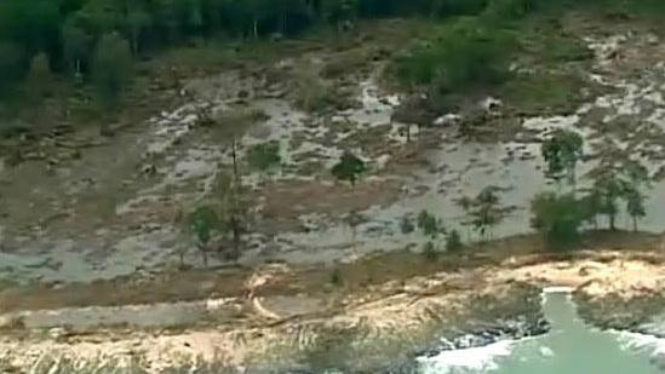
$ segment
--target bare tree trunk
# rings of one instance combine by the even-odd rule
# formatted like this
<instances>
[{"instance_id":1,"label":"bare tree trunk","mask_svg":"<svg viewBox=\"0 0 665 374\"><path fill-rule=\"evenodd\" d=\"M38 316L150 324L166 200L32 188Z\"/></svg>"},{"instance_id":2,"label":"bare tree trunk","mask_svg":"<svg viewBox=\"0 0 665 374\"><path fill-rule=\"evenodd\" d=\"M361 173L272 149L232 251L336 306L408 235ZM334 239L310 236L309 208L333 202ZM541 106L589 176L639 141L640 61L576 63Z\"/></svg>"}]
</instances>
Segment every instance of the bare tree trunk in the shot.
<instances>
[{"instance_id":1,"label":"bare tree trunk","mask_svg":"<svg viewBox=\"0 0 665 374\"><path fill-rule=\"evenodd\" d=\"M633 231L636 232L638 231L638 226L637 217L633 217Z\"/></svg>"},{"instance_id":2,"label":"bare tree trunk","mask_svg":"<svg viewBox=\"0 0 665 374\"><path fill-rule=\"evenodd\" d=\"M234 137L232 143L232 158L233 166L234 180L234 184L237 184L239 180L239 175L237 159L237 146L235 136Z\"/></svg>"},{"instance_id":3,"label":"bare tree trunk","mask_svg":"<svg viewBox=\"0 0 665 374\"><path fill-rule=\"evenodd\" d=\"M233 255L234 261L237 261L239 257L240 237L241 234L240 229L240 221L238 215L239 208L238 205L240 183L237 156L237 144L234 136L232 147L233 169L234 176L233 189L234 193L233 200L233 209L231 219L231 226L233 237L233 241L234 251Z\"/></svg>"}]
</instances>

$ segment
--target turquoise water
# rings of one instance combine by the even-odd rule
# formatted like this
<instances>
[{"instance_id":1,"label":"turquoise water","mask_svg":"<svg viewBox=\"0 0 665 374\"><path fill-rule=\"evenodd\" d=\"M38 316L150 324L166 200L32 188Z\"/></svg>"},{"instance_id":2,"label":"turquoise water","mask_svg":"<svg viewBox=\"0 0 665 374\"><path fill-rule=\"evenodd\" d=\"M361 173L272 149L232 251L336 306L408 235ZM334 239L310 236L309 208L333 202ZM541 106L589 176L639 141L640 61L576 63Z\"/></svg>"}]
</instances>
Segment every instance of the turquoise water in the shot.
<instances>
[{"instance_id":1,"label":"turquoise water","mask_svg":"<svg viewBox=\"0 0 665 374\"><path fill-rule=\"evenodd\" d=\"M587 326L577 317L574 305L570 300L570 293L558 291L544 293L544 313L552 325L552 331L544 336L517 341L504 341L486 347L444 352L437 356L420 361L423 374L451 374L482 373L515 374L641 374L665 373L665 360L661 360L658 356L665 351L665 340L658 339L645 335L614 332L602 332Z\"/></svg>"}]
</instances>

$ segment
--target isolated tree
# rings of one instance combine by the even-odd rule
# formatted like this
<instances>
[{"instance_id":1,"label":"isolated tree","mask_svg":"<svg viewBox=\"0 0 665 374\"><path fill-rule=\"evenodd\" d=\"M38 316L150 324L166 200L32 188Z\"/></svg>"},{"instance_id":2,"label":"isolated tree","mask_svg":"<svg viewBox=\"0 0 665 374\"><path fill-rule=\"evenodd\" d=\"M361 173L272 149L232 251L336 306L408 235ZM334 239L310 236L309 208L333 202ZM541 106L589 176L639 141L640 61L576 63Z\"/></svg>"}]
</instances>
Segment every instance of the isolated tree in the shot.
<instances>
[{"instance_id":1,"label":"isolated tree","mask_svg":"<svg viewBox=\"0 0 665 374\"><path fill-rule=\"evenodd\" d=\"M352 153L346 151L340 158L337 164L334 165L331 170L332 175L337 179L341 181L348 181L353 187L361 175L366 172L367 168L363 161Z\"/></svg>"},{"instance_id":2,"label":"isolated tree","mask_svg":"<svg viewBox=\"0 0 665 374\"><path fill-rule=\"evenodd\" d=\"M532 227L539 231L550 248L559 250L567 248L577 242L579 238L579 229L584 219L583 207L578 202L573 194L558 195L551 192L538 194L532 201L531 208L533 216L532 219Z\"/></svg>"},{"instance_id":3,"label":"isolated tree","mask_svg":"<svg viewBox=\"0 0 665 374\"><path fill-rule=\"evenodd\" d=\"M494 226L500 223L504 216L504 212L501 208L500 196L501 188L494 186L488 186L481 191L476 197L473 202L473 208L471 211L471 221L474 227L480 234L481 240L485 240L488 231Z\"/></svg>"},{"instance_id":4,"label":"isolated tree","mask_svg":"<svg viewBox=\"0 0 665 374\"><path fill-rule=\"evenodd\" d=\"M209 206L200 206L190 213L188 220L189 227L194 236L197 241L196 245L202 255L203 265L207 267L208 263L208 259L209 243L211 239L213 231L215 231L219 223L219 220L217 214L213 208Z\"/></svg>"},{"instance_id":5,"label":"isolated tree","mask_svg":"<svg viewBox=\"0 0 665 374\"><path fill-rule=\"evenodd\" d=\"M219 202L220 221L222 222L223 232L231 234L232 240L233 250L229 257L234 260L240 259L240 247L242 236L247 230L249 218L248 209L240 183L236 178L220 170L217 175L216 181L214 187L213 195Z\"/></svg>"},{"instance_id":6,"label":"isolated tree","mask_svg":"<svg viewBox=\"0 0 665 374\"><path fill-rule=\"evenodd\" d=\"M627 177L627 181L625 184L624 199L626 203L626 210L633 220L633 230L637 232L638 221L646 216L646 210L644 204L646 197L642 192L642 187L650 188L650 178L647 168L640 164L639 162L630 160L624 163L622 169Z\"/></svg>"},{"instance_id":7,"label":"isolated tree","mask_svg":"<svg viewBox=\"0 0 665 374\"><path fill-rule=\"evenodd\" d=\"M645 196L636 188L631 188L626 194L626 209L627 213L631 216L633 223L633 231L637 233L638 227L638 221L646 216L646 211L644 203L645 201Z\"/></svg>"},{"instance_id":8,"label":"isolated tree","mask_svg":"<svg viewBox=\"0 0 665 374\"><path fill-rule=\"evenodd\" d=\"M610 230L616 230L616 217L619 212L619 201L625 194L627 185L625 180L621 178L617 170L612 167L608 167L600 172L600 174L595 179L593 187L594 191L600 198L599 213L607 216L608 218Z\"/></svg>"},{"instance_id":9,"label":"isolated tree","mask_svg":"<svg viewBox=\"0 0 665 374\"><path fill-rule=\"evenodd\" d=\"M120 98L124 89L126 88L130 81L132 73L132 59L129 44L116 32L102 36L98 43L96 51L93 69L94 79L98 99L105 113L109 114L118 109ZM106 131L107 120L103 122L102 132Z\"/></svg>"},{"instance_id":10,"label":"isolated tree","mask_svg":"<svg viewBox=\"0 0 665 374\"><path fill-rule=\"evenodd\" d=\"M576 169L578 161L581 159L583 150L583 138L575 132L567 130L557 130L551 137L542 144L541 152L543 157L547 163L546 175L558 182L565 177L572 186L574 191L576 184Z\"/></svg>"}]
</instances>

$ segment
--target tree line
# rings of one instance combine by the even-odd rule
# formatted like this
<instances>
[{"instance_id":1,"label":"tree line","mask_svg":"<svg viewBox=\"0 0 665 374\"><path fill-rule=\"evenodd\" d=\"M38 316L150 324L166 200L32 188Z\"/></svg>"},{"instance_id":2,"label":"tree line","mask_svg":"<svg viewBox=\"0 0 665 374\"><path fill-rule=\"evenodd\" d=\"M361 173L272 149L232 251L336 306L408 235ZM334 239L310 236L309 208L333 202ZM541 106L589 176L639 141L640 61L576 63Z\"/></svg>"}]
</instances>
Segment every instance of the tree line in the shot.
<instances>
[{"instance_id":1,"label":"tree line","mask_svg":"<svg viewBox=\"0 0 665 374\"><path fill-rule=\"evenodd\" d=\"M26 76L34 59L46 60L51 71L67 75L92 76L97 51L109 45L109 36L114 34L119 41L112 41L134 58L144 57L153 51L194 38L215 38L221 35L242 38L259 38L274 34L291 35L317 24L330 24L341 30L355 19L415 15L440 17L476 13L495 3L517 4L523 8L535 0L265 0L3 0L0 4L0 88L6 93Z\"/></svg>"},{"instance_id":2,"label":"tree line","mask_svg":"<svg viewBox=\"0 0 665 374\"><path fill-rule=\"evenodd\" d=\"M650 14L665 14L658 0L638 0L627 2L620 0L564 0L556 1L534 0L2 0L0 4L0 96L17 93L32 76L36 76L28 90L39 94L47 88L41 87L45 71L68 77L77 77L85 81L96 79L101 85L100 99L113 105L115 92L130 75L127 66L134 60L147 58L155 51L196 38L207 40L222 37L253 39L275 35L293 35L318 25L329 25L342 32L357 20L386 17L424 17L438 19L457 16L484 16L483 22L517 19L537 10L555 7L594 5L606 9L629 7ZM458 87L459 77L473 76L475 81L495 80L501 71L502 60L497 58L505 45L495 40L498 35L486 34L472 26L455 31L451 38L441 40L433 51L423 50L417 58L402 62L400 72L404 78L417 83L439 79L445 89ZM447 69L436 68L440 63L448 63ZM445 70L454 71L444 76L437 73ZM464 58L469 53L473 59Z\"/></svg>"}]
</instances>

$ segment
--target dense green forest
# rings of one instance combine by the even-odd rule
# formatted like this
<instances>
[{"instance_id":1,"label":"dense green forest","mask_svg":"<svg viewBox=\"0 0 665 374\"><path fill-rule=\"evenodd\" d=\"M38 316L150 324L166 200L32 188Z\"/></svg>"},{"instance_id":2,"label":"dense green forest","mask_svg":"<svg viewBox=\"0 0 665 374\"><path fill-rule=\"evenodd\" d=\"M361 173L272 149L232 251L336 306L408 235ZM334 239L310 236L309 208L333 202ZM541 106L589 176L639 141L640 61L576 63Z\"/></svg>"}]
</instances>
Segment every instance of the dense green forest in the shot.
<instances>
[{"instance_id":1,"label":"dense green forest","mask_svg":"<svg viewBox=\"0 0 665 374\"><path fill-rule=\"evenodd\" d=\"M2 0L0 4L0 95L13 95L17 89L37 91L49 82L49 73L84 81L95 80L101 88L100 97L110 106L115 102L124 80L129 79L132 61L148 57L157 51L193 38L259 38L295 35L315 25L329 25L341 32L358 19L403 16L442 18L463 15L480 15L498 22L517 18L540 8L570 4L609 7L640 7L650 13L665 13L665 5L659 0L640 0L629 2L621 0L550 1L540 0ZM417 82L433 80L436 69L431 66L444 57L456 56L459 51L468 51L467 46L482 46L491 33L480 33L457 40L457 34L441 42L436 53L425 53L401 74L406 79ZM474 74L491 59L504 48L500 45L488 54L480 52L458 60L468 74ZM483 79L494 79L491 69ZM449 81L445 86L453 86L457 82ZM467 67L470 60L476 61Z\"/></svg>"},{"instance_id":2,"label":"dense green forest","mask_svg":"<svg viewBox=\"0 0 665 374\"><path fill-rule=\"evenodd\" d=\"M392 0L4 0L0 5L0 87L7 88L25 76L34 58L43 52L47 57L50 70L85 75L91 72L96 50L103 45L104 36L116 33L124 40L132 55L136 57L144 56L152 51L195 37L213 38L222 35L235 37L254 38L278 34L286 35L297 33L317 23L326 23L342 28L344 23L354 19L403 15L416 15L444 17L448 15L478 13L487 7L489 3L505 3L521 12L529 8L534 0L424 0L414 1Z\"/></svg>"}]
</instances>

